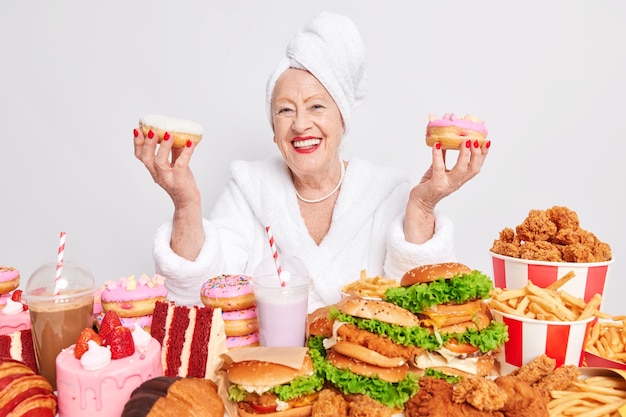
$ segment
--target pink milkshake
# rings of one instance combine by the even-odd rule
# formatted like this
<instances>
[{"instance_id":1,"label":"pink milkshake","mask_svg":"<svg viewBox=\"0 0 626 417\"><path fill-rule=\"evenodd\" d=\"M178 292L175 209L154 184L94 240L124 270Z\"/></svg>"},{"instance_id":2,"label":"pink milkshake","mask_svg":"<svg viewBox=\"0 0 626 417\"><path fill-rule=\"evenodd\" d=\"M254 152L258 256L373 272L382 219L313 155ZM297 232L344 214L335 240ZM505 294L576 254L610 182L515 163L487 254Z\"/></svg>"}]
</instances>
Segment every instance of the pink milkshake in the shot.
<instances>
[{"instance_id":1,"label":"pink milkshake","mask_svg":"<svg viewBox=\"0 0 626 417\"><path fill-rule=\"evenodd\" d=\"M256 301L260 342L260 346L304 346L305 340L308 298L308 294L311 283L310 278L306 276L292 275L286 281L286 285L282 287L277 275L267 275L252 278L251 282Z\"/></svg>"}]
</instances>

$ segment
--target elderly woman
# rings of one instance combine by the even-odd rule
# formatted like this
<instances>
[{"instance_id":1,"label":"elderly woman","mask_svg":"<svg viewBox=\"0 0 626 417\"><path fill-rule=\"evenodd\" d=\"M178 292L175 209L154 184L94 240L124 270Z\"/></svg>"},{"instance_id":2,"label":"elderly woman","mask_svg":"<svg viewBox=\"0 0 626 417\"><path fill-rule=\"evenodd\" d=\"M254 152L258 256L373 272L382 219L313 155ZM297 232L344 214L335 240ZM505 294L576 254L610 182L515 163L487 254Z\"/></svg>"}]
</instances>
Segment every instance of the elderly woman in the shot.
<instances>
[{"instance_id":1,"label":"elderly woman","mask_svg":"<svg viewBox=\"0 0 626 417\"><path fill-rule=\"evenodd\" d=\"M234 161L231 166L232 176L208 218L203 218L200 193L188 164L195 148L191 143L181 150L172 148L171 140L159 144L135 129L135 156L144 163L155 181L169 194L175 206L173 218L157 230L154 249L156 272L165 276L170 299L182 304L200 304L200 285L212 276L227 273L252 274L262 260L272 256L265 227L270 224L281 256L295 256L304 262L313 281L309 299L309 311L339 301L341 286L356 279L364 268L370 276L380 275L399 279L406 271L418 265L454 260L453 226L450 220L436 210L437 203L460 187L479 172L488 153L489 142L480 147L475 143L460 149L455 167L446 169L444 152L437 146L432 147L432 164L418 184L413 187L405 175L392 169L379 167L359 158L341 159L341 142L349 130L352 110L365 99L364 49L358 30L349 18L324 12L311 20L289 43L285 57L270 77L267 87L268 111L280 157L254 162Z\"/></svg>"}]
</instances>

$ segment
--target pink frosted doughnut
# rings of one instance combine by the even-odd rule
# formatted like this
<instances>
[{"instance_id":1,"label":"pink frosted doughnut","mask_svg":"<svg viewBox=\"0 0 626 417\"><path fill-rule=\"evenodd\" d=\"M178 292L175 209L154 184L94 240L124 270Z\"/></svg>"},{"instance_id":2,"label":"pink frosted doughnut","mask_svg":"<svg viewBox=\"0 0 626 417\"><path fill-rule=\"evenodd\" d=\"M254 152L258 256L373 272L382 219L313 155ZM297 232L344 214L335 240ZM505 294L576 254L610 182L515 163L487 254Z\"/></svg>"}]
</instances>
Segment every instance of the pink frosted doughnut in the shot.
<instances>
[{"instance_id":1,"label":"pink frosted doughnut","mask_svg":"<svg viewBox=\"0 0 626 417\"><path fill-rule=\"evenodd\" d=\"M441 149L460 149L467 141L476 142L481 146L485 140L488 132L484 122L475 116L467 115L461 118L452 113L448 113L439 118L434 115L429 115L429 121L427 125L426 140L426 144L431 147L437 143L441 144Z\"/></svg>"},{"instance_id":2,"label":"pink frosted doughnut","mask_svg":"<svg viewBox=\"0 0 626 417\"><path fill-rule=\"evenodd\" d=\"M250 334L242 336L232 337L228 337L226 341L227 347L229 350L246 347L259 346L259 336L258 331Z\"/></svg>"},{"instance_id":3,"label":"pink frosted doughnut","mask_svg":"<svg viewBox=\"0 0 626 417\"><path fill-rule=\"evenodd\" d=\"M12 291L18 287L20 282L20 274L18 270L12 267L0 266L0 294L8 293Z\"/></svg>"},{"instance_id":4,"label":"pink frosted doughnut","mask_svg":"<svg viewBox=\"0 0 626 417\"><path fill-rule=\"evenodd\" d=\"M167 290L164 284L164 278L157 275L150 277L143 275L137 280L134 276L120 278L117 282L110 280L105 282L101 295L102 310L107 311L112 310L117 313L119 317L134 317L152 314L155 305L157 301L166 302Z\"/></svg>"},{"instance_id":5,"label":"pink frosted doughnut","mask_svg":"<svg viewBox=\"0 0 626 417\"><path fill-rule=\"evenodd\" d=\"M222 313L225 326L225 333L227 337L234 336L242 336L258 331L258 326L257 315L255 306L254 306L247 309L231 311L226 311Z\"/></svg>"},{"instance_id":6,"label":"pink frosted doughnut","mask_svg":"<svg viewBox=\"0 0 626 417\"><path fill-rule=\"evenodd\" d=\"M246 309L255 305L255 300L250 283L251 277L244 275L237 275L233 274L229 275L223 274L210 279L202 285L200 292L202 303L206 306L214 308L220 308L224 311L230 311Z\"/></svg>"}]
</instances>

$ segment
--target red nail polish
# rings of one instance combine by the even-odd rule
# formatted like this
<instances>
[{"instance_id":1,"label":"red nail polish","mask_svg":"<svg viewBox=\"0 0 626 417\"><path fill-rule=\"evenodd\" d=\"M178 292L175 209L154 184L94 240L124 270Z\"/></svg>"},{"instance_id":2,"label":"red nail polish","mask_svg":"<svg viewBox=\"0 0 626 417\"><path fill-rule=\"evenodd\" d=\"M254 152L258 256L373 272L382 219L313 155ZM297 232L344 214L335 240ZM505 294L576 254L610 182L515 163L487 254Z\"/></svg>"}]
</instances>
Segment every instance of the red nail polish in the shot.
<instances>
[{"instance_id":1,"label":"red nail polish","mask_svg":"<svg viewBox=\"0 0 626 417\"><path fill-rule=\"evenodd\" d=\"M186 147L188 147L188 148L192 146L192 141L190 140L189 139L186 143Z\"/></svg>"},{"instance_id":2,"label":"red nail polish","mask_svg":"<svg viewBox=\"0 0 626 417\"><path fill-rule=\"evenodd\" d=\"M471 144L471 142L472 141L468 140L465 142L465 146L466 148L470 148Z\"/></svg>"},{"instance_id":3,"label":"red nail polish","mask_svg":"<svg viewBox=\"0 0 626 417\"><path fill-rule=\"evenodd\" d=\"M435 144L435 148L437 149L441 149L441 144L440 142L436 142Z\"/></svg>"},{"instance_id":4,"label":"red nail polish","mask_svg":"<svg viewBox=\"0 0 626 417\"><path fill-rule=\"evenodd\" d=\"M491 141L489 141L491 140L487 141L485 145L487 149L490 148L491 145Z\"/></svg>"},{"instance_id":5,"label":"red nail polish","mask_svg":"<svg viewBox=\"0 0 626 417\"><path fill-rule=\"evenodd\" d=\"M165 132L163 139L165 141L169 140L170 136L169 132Z\"/></svg>"},{"instance_id":6,"label":"red nail polish","mask_svg":"<svg viewBox=\"0 0 626 417\"><path fill-rule=\"evenodd\" d=\"M477 148L479 147L479 143L476 139L474 142L474 147Z\"/></svg>"},{"instance_id":7,"label":"red nail polish","mask_svg":"<svg viewBox=\"0 0 626 417\"><path fill-rule=\"evenodd\" d=\"M151 129L148 133L148 137L149 139L153 139L154 137L154 133Z\"/></svg>"},{"instance_id":8,"label":"red nail polish","mask_svg":"<svg viewBox=\"0 0 626 417\"><path fill-rule=\"evenodd\" d=\"M137 129L133 129L133 134L135 138L138 137L139 132L138 131Z\"/></svg>"}]
</instances>

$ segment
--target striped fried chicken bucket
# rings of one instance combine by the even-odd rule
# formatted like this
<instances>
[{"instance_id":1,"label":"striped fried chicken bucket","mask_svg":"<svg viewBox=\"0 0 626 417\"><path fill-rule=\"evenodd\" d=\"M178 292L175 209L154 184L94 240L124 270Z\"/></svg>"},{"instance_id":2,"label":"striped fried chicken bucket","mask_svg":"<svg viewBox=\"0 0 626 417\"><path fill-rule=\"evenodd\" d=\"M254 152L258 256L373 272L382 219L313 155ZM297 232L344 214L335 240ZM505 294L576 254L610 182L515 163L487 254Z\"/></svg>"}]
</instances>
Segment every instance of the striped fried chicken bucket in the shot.
<instances>
[{"instance_id":1,"label":"striped fried chicken bucket","mask_svg":"<svg viewBox=\"0 0 626 417\"><path fill-rule=\"evenodd\" d=\"M574 278L565 283L561 289L576 297L580 298L587 302L597 293L603 295L609 272L610 267L614 260L604 262L590 263L553 262L529 260L510 257L490 252L492 259L494 286L500 288L513 289L525 287L529 280L540 288L545 288L570 272L575 274Z\"/></svg>"},{"instance_id":2,"label":"striped fried chicken bucket","mask_svg":"<svg viewBox=\"0 0 626 417\"><path fill-rule=\"evenodd\" d=\"M509 314L496 310L492 310L494 320L508 325L509 339L498 354L498 359L501 366L501 374L507 374L526 364L544 353L548 356L556 360L556 366L567 365L581 366L583 362L585 342L595 319L594 315L588 319L577 321L544 321Z\"/></svg>"}]
</instances>

